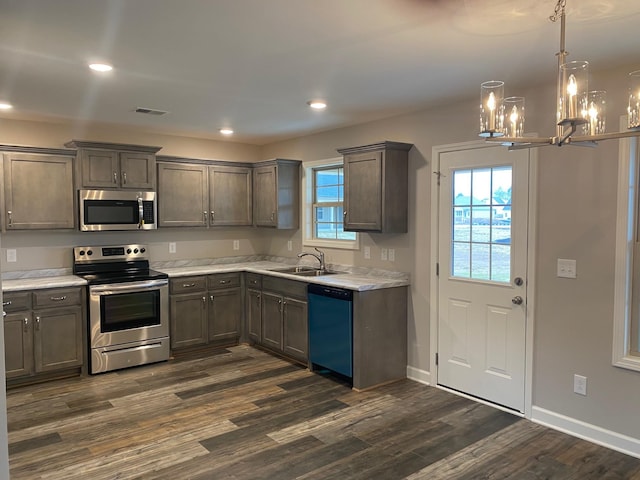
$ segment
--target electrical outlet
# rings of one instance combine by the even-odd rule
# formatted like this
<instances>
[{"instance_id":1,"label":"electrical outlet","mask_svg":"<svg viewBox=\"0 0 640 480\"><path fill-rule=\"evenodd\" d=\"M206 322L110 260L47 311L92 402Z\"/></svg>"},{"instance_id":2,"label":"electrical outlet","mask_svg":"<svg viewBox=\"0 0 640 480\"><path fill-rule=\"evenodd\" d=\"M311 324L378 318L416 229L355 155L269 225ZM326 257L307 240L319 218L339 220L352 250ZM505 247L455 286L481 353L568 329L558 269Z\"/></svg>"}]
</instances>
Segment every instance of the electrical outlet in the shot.
<instances>
[{"instance_id":1,"label":"electrical outlet","mask_svg":"<svg viewBox=\"0 0 640 480\"><path fill-rule=\"evenodd\" d=\"M396 261L395 260L395 249L389 249L388 252L388 260L392 262Z\"/></svg>"},{"instance_id":2,"label":"electrical outlet","mask_svg":"<svg viewBox=\"0 0 640 480\"><path fill-rule=\"evenodd\" d=\"M587 394L587 377L575 374L574 375L574 393L586 396Z\"/></svg>"},{"instance_id":3,"label":"electrical outlet","mask_svg":"<svg viewBox=\"0 0 640 480\"><path fill-rule=\"evenodd\" d=\"M371 257L370 247L366 246L364 248L364 258L366 259L370 259Z\"/></svg>"},{"instance_id":4,"label":"electrical outlet","mask_svg":"<svg viewBox=\"0 0 640 480\"><path fill-rule=\"evenodd\" d=\"M557 277L568 278L577 278L576 271L576 260L570 259L562 259L558 258L557 261Z\"/></svg>"},{"instance_id":5,"label":"electrical outlet","mask_svg":"<svg viewBox=\"0 0 640 480\"><path fill-rule=\"evenodd\" d=\"M288 241L287 242L287 249L288 251L292 251L292 241L290 240Z\"/></svg>"},{"instance_id":6,"label":"electrical outlet","mask_svg":"<svg viewBox=\"0 0 640 480\"><path fill-rule=\"evenodd\" d=\"M233 240L233 250L239 250L240 248L239 240Z\"/></svg>"},{"instance_id":7,"label":"electrical outlet","mask_svg":"<svg viewBox=\"0 0 640 480\"><path fill-rule=\"evenodd\" d=\"M174 242L169 242L169 253L176 253L176 243Z\"/></svg>"},{"instance_id":8,"label":"electrical outlet","mask_svg":"<svg viewBox=\"0 0 640 480\"><path fill-rule=\"evenodd\" d=\"M382 248L381 251L381 260L386 261L388 258L388 250L386 248Z\"/></svg>"},{"instance_id":9,"label":"electrical outlet","mask_svg":"<svg viewBox=\"0 0 640 480\"><path fill-rule=\"evenodd\" d=\"M7 262L17 262L17 250L15 249L7 249L6 254L7 258Z\"/></svg>"}]
</instances>

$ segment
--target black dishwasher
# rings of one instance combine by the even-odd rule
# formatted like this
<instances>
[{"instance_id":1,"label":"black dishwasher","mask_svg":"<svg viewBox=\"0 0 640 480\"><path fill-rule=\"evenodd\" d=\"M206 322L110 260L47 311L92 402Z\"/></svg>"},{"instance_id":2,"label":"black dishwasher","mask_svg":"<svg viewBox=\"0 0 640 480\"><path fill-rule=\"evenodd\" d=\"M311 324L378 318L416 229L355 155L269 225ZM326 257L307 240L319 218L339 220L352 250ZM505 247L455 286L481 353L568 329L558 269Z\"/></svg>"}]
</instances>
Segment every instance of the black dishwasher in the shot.
<instances>
[{"instance_id":1,"label":"black dishwasher","mask_svg":"<svg viewBox=\"0 0 640 480\"><path fill-rule=\"evenodd\" d=\"M321 367L351 378L353 377L352 347L353 343L352 322L352 309L353 291L313 284L308 284L309 331L309 361L312 369Z\"/></svg>"}]
</instances>

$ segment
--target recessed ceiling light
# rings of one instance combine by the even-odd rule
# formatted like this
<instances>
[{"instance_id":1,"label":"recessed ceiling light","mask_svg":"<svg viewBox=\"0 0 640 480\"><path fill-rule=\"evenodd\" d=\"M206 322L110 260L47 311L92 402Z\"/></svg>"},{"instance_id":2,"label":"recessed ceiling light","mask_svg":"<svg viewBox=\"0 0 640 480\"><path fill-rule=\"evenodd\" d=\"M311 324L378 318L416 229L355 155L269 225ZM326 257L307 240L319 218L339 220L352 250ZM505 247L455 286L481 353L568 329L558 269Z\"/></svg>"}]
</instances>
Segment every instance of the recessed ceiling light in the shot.
<instances>
[{"instance_id":1,"label":"recessed ceiling light","mask_svg":"<svg viewBox=\"0 0 640 480\"><path fill-rule=\"evenodd\" d=\"M108 72L112 70L113 68L112 66L108 64L98 63L91 63L93 64L89 64L89 68L95 71L100 72Z\"/></svg>"},{"instance_id":2,"label":"recessed ceiling light","mask_svg":"<svg viewBox=\"0 0 640 480\"><path fill-rule=\"evenodd\" d=\"M229 128L222 128L218 131L222 134L225 135L231 135L234 133L233 129Z\"/></svg>"},{"instance_id":3,"label":"recessed ceiling light","mask_svg":"<svg viewBox=\"0 0 640 480\"><path fill-rule=\"evenodd\" d=\"M326 108L327 106L326 102L325 102L321 100L311 100L306 103L313 109L318 110L322 110Z\"/></svg>"},{"instance_id":4,"label":"recessed ceiling light","mask_svg":"<svg viewBox=\"0 0 640 480\"><path fill-rule=\"evenodd\" d=\"M10 104L6 102L0 102L0 110L9 110L13 108L14 107Z\"/></svg>"}]
</instances>

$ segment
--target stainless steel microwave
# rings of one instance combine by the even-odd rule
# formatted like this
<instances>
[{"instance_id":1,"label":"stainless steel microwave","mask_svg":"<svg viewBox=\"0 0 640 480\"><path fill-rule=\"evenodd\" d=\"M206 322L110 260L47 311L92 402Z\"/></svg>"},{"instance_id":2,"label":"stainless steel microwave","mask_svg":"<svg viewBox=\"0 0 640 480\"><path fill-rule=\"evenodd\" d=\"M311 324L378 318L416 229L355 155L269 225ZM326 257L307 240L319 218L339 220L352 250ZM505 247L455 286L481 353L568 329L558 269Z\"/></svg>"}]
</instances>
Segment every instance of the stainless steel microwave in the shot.
<instances>
[{"instance_id":1,"label":"stainless steel microwave","mask_svg":"<svg viewBox=\"0 0 640 480\"><path fill-rule=\"evenodd\" d=\"M149 230L158 228L156 221L157 215L156 192L142 192L117 190L79 190L79 215L80 231L135 230Z\"/></svg>"}]
</instances>

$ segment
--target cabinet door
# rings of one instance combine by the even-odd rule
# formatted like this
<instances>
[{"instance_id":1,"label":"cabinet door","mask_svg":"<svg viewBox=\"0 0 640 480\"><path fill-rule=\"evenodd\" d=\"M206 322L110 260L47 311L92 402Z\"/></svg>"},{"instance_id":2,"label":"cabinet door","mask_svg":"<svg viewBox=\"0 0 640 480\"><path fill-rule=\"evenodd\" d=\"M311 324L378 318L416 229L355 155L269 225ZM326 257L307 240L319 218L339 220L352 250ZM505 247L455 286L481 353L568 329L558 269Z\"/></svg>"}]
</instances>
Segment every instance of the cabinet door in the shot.
<instances>
[{"instance_id":1,"label":"cabinet door","mask_svg":"<svg viewBox=\"0 0 640 480\"><path fill-rule=\"evenodd\" d=\"M302 301L291 298L283 297L283 321L284 353L299 360L307 362L308 356L308 325L307 302Z\"/></svg>"},{"instance_id":2,"label":"cabinet door","mask_svg":"<svg viewBox=\"0 0 640 480\"><path fill-rule=\"evenodd\" d=\"M31 312L17 312L12 314L8 314L4 319L5 366L6 376L7 379L25 376L29 375L33 373L33 336Z\"/></svg>"},{"instance_id":3,"label":"cabinet door","mask_svg":"<svg viewBox=\"0 0 640 480\"><path fill-rule=\"evenodd\" d=\"M282 296L264 292L262 294L262 339L261 344L270 348L281 351L282 349Z\"/></svg>"},{"instance_id":4,"label":"cabinet door","mask_svg":"<svg viewBox=\"0 0 640 480\"><path fill-rule=\"evenodd\" d=\"M207 227L208 189L207 166L197 165L173 163L159 163L158 168L158 217L160 227Z\"/></svg>"},{"instance_id":5,"label":"cabinet door","mask_svg":"<svg viewBox=\"0 0 640 480\"><path fill-rule=\"evenodd\" d=\"M254 181L253 198L254 200L253 205L254 225L258 226L277 227L277 209L277 177L276 166L266 166L254 169L253 175Z\"/></svg>"},{"instance_id":6,"label":"cabinet door","mask_svg":"<svg viewBox=\"0 0 640 480\"><path fill-rule=\"evenodd\" d=\"M134 152L121 152L119 155L120 186L123 188L134 189L151 190L155 189L155 155L153 154Z\"/></svg>"},{"instance_id":7,"label":"cabinet door","mask_svg":"<svg viewBox=\"0 0 640 480\"><path fill-rule=\"evenodd\" d=\"M118 151L103 150L81 149L80 156L82 176L82 188L117 188L120 184L120 180L118 160Z\"/></svg>"},{"instance_id":8,"label":"cabinet door","mask_svg":"<svg viewBox=\"0 0 640 480\"><path fill-rule=\"evenodd\" d=\"M173 349L195 345L205 344L208 338L207 331L207 304L205 292L185 295L172 295L170 298L170 314L171 348Z\"/></svg>"},{"instance_id":9,"label":"cabinet door","mask_svg":"<svg viewBox=\"0 0 640 480\"><path fill-rule=\"evenodd\" d=\"M74 216L73 160L71 157L19 154L7 154L4 161L5 175L6 228L10 230L29 229L73 229L75 224Z\"/></svg>"},{"instance_id":10,"label":"cabinet door","mask_svg":"<svg viewBox=\"0 0 640 480\"><path fill-rule=\"evenodd\" d=\"M344 159L344 231L382 231L382 152L377 152L366 152L348 155ZM396 192L401 195L407 192Z\"/></svg>"},{"instance_id":11,"label":"cabinet door","mask_svg":"<svg viewBox=\"0 0 640 480\"><path fill-rule=\"evenodd\" d=\"M210 226L248 226L252 224L252 201L251 169L242 167L209 167L209 190Z\"/></svg>"},{"instance_id":12,"label":"cabinet door","mask_svg":"<svg viewBox=\"0 0 640 480\"><path fill-rule=\"evenodd\" d=\"M229 340L237 342L240 336L240 328L242 317L242 297L240 288L225 290L215 290L209 292L209 314L208 337L209 341L214 341Z\"/></svg>"},{"instance_id":13,"label":"cabinet door","mask_svg":"<svg viewBox=\"0 0 640 480\"><path fill-rule=\"evenodd\" d=\"M56 370L83 365L83 342L82 327L83 323L82 308L79 306L37 311L33 311L34 321L34 347L35 369L37 373Z\"/></svg>"},{"instance_id":14,"label":"cabinet door","mask_svg":"<svg viewBox=\"0 0 640 480\"><path fill-rule=\"evenodd\" d=\"M261 343L262 319L262 300L260 291L249 289L247 292L247 325L249 338L257 343Z\"/></svg>"}]
</instances>

